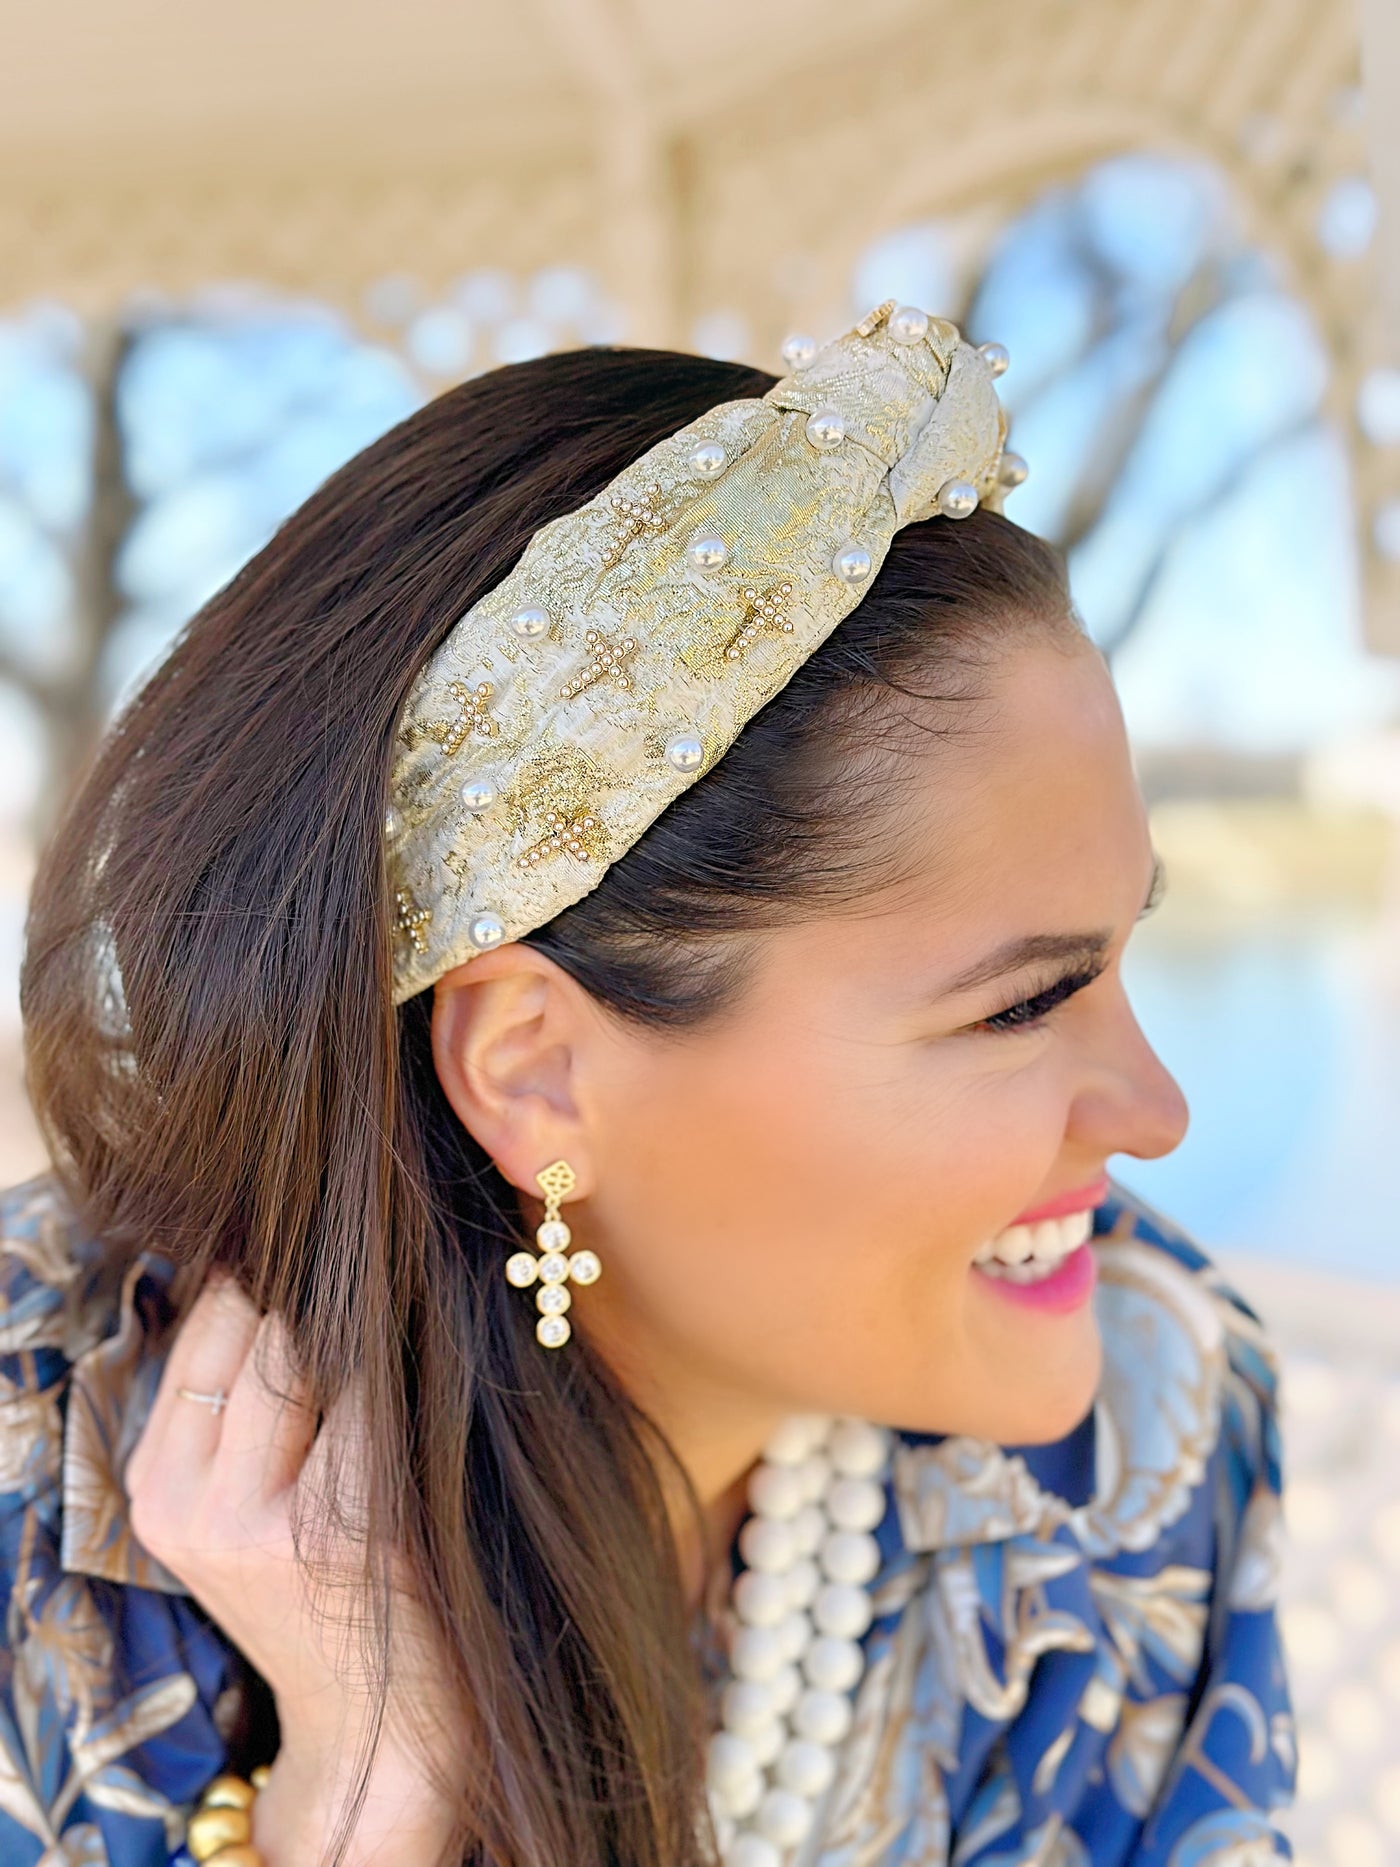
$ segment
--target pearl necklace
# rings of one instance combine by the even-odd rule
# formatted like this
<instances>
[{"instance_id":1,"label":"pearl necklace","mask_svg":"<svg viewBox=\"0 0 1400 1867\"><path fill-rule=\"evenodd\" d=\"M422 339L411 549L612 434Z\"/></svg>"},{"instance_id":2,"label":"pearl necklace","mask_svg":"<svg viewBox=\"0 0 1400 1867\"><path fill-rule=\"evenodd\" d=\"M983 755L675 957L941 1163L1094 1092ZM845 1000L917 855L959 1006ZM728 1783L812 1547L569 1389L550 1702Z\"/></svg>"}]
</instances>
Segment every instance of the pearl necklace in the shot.
<instances>
[{"instance_id":1,"label":"pearl necklace","mask_svg":"<svg viewBox=\"0 0 1400 1867\"><path fill-rule=\"evenodd\" d=\"M786 1420L766 1446L748 1484L749 1516L739 1533L739 1552L746 1566L733 1581L730 1603L738 1624L730 1655L731 1676L721 1694L721 1728L709 1739L706 1788L725 1867L785 1867L812 1827L816 1805L835 1776L835 1750L852 1725L852 1694L865 1670L861 1640L873 1617L869 1586L881 1564L874 1530L885 1514L884 1478L889 1465L890 1433L861 1419L803 1415Z\"/></svg>"}]
</instances>

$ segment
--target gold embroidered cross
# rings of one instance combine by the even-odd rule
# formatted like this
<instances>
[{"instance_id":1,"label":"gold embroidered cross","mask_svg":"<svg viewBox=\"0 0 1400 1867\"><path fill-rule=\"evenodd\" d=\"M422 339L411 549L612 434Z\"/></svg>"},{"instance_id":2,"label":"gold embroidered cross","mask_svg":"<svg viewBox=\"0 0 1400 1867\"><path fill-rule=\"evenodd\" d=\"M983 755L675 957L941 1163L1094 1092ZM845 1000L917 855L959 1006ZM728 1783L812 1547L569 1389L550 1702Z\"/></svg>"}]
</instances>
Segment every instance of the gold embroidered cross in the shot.
<instances>
[{"instance_id":1,"label":"gold embroidered cross","mask_svg":"<svg viewBox=\"0 0 1400 1867\"><path fill-rule=\"evenodd\" d=\"M761 591L749 586L742 587L739 594L744 605L744 620L724 647L725 660L733 661L742 659L754 642L763 634L792 633L795 626L788 610L793 587L789 581L782 581Z\"/></svg>"},{"instance_id":2,"label":"gold embroidered cross","mask_svg":"<svg viewBox=\"0 0 1400 1867\"><path fill-rule=\"evenodd\" d=\"M560 690L560 697L568 700L601 680L614 680L619 690L630 690L632 683L624 664L636 651L638 644L636 638L628 636L618 640L611 639L595 628L588 628L584 642L591 656L584 669Z\"/></svg>"},{"instance_id":3,"label":"gold embroidered cross","mask_svg":"<svg viewBox=\"0 0 1400 1867\"><path fill-rule=\"evenodd\" d=\"M396 910L396 924L398 931L406 936L415 953L421 955L427 952L427 942L423 931L432 920L431 909L418 907L410 893L404 889L398 889L395 896Z\"/></svg>"},{"instance_id":4,"label":"gold embroidered cross","mask_svg":"<svg viewBox=\"0 0 1400 1867\"><path fill-rule=\"evenodd\" d=\"M427 729L431 737L437 740L448 754L455 754L471 735L490 739L498 734L498 724L490 717L489 707L494 691L494 683L487 681L480 682L474 690L465 682L454 680L449 684L448 693L457 706L456 716L447 721L430 725Z\"/></svg>"},{"instance_id":5,"label":"gold embroidered cross","mask_svg":"<svg viewBox=\"0 0 1400 1867\"><path fill-rule=\"evenodd\" d=\"M603 832L600 820L593 814L581 811L570 814L552 808L545 815L545 834L517 858L517 867L524 869L532 867L556 853L565 852L585 863L600 854Z\"/></svg>"},{"instance_id":6,"label":"gold embroidered cross","mask_svg":"<svg viewBox=\"0 0 1400 1867\"><path fill-rule=\"evenodd\" d=\"M636 499L616 491L610 493L610 533L606 540L604 551L605 568L611 568L619 562L629 544L644 532L663 530L668 521L659 508L661 486L654 482Z\"/></svg>"}]
</instances>

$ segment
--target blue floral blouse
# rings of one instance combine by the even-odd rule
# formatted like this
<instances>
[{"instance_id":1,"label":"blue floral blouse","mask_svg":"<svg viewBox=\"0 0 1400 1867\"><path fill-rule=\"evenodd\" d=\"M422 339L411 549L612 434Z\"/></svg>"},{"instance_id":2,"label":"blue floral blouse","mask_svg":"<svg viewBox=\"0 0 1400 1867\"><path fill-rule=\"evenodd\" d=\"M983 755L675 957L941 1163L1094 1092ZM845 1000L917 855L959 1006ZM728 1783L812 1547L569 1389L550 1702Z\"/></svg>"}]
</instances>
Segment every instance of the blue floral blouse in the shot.
<instances>
[{"instance_id":1,"label":"blue floral blouse","mask_svg":"<svg viewBox=\"0 0 1400 1867\"><path fill-rule=\"evenodd\" d=\"M1274 1362L1256 1317L1180 1231L1117 1185L1095 1219L1105 1369L1093 1412L1061 1442L1016 1449L966 1437L900 1433L879 1537L884 1557L854 1723L800 1867L1251 1867L1292 1857L1271 1816L1293 1794L1294 1732L1274 1612L1281 1500ZM7 1621L0 1661L0 1867L160 1867L189 1861L180 1841L191 1803L225 1762L246 1705L247 1672L228 1640L131 1533L121 1475L158 1383L170 1320L170 1263L147 1252L118 1281L47 1177L0 1196L0 1595Z\"/></svg>"}]
</instances>

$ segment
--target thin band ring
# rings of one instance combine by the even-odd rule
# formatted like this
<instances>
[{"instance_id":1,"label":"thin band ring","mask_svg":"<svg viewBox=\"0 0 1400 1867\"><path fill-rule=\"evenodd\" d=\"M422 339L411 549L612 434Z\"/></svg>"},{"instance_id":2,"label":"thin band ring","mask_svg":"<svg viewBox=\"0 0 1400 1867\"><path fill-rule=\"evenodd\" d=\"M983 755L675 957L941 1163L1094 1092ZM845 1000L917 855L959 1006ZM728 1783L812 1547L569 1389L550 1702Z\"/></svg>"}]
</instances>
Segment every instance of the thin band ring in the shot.
<instances>
[{"instance_id":1,"label":"thin band ring","mask_svg":"<svg viewBox=\"0 0 1400 1867\"><path fill-rule=\"evenodd\" d=\"M228 1396L221 1387L212 1394L200 1393L184 1387L176 1388L177 1396L211 1406L216 1418L224 1407L228 1404Z\"/></svg>"}]
</instances>

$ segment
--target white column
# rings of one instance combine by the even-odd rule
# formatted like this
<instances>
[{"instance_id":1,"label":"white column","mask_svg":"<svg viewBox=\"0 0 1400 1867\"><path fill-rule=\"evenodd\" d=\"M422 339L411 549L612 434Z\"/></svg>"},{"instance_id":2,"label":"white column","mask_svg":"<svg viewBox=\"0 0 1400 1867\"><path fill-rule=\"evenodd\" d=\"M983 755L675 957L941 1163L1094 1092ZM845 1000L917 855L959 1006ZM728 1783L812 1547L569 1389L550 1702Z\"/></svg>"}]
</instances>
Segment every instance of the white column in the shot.
<instances>
[{"instance_id":1,"label":"white column","mask_svg":"<svg viewBox=\"0 0 1400 1867\"><path fill-rule=\"evenodd\" d=\"M1360 0L1365 114L1373 180L1379 212L1376 255L1383 342L1390 365L1400 368L1400 0Z\"/></svg>"}]
</instances>

